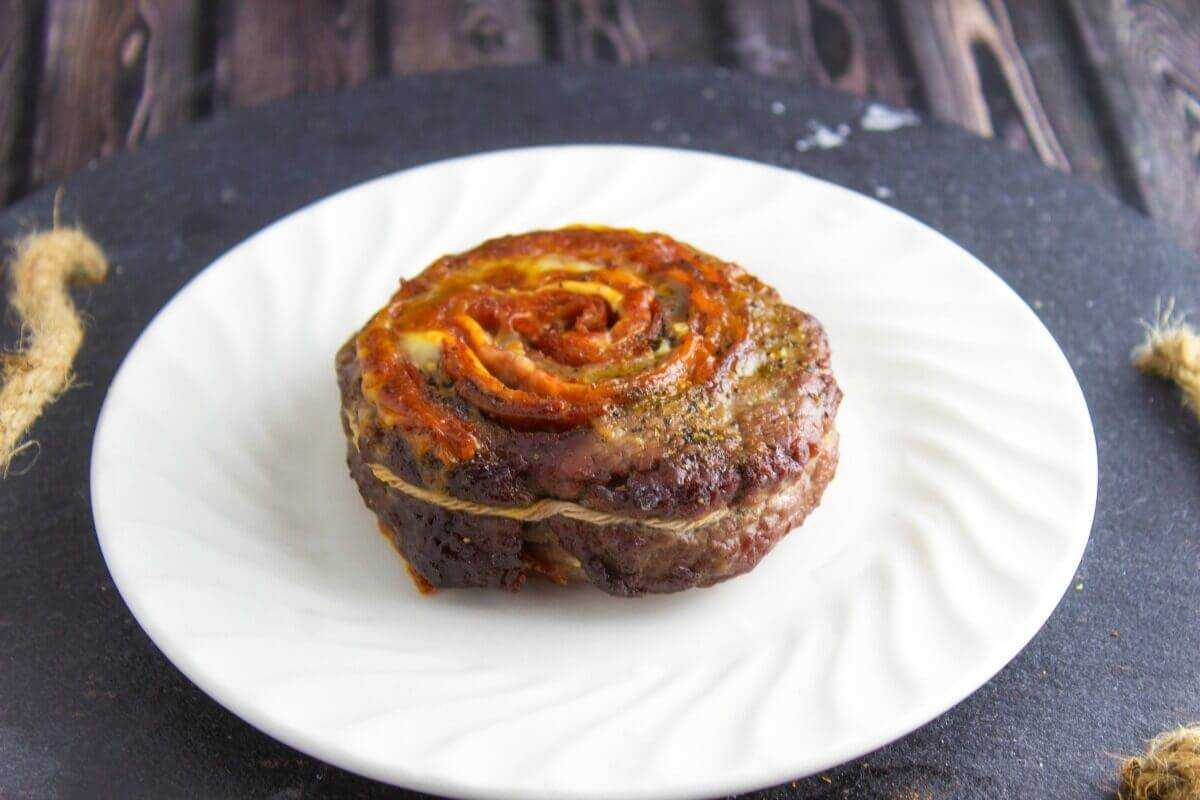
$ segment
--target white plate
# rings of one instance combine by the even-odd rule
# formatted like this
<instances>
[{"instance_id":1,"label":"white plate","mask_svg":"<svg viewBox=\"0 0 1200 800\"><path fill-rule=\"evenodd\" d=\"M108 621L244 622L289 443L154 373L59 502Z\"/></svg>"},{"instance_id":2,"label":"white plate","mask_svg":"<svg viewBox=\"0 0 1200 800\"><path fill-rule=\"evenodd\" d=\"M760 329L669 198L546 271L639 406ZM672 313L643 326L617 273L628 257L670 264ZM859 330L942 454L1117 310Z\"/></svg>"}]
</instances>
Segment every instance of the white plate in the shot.
<instances>
[{"instance_id":1,"label":"white plate","mask_svg":"<svg viewBox=\"0 0 1200 800\"><path fill-rule=\"evenodd\" d=\"M1095 441L1084 399L1064 356L1030 309L978 260L933 230L871 199L794 172L710 154L638 147L574 146L514 150L447 161L372 181L300 210L236 247L197 277L156 317L123 364L106 398L93 448L92 494L99 541L122 596L156 644L193 682L250 723L309 754L372 777L443 795L493 798L684 798L732 793L809 774L877 748L945 711L996 673L1039 629L1068 585L1089 536L1097 485ZM457 590L421 598L347 477L332 359L337 346L389 296L399 277L491 236L582 221L663 231L749 269L826 324L843 390L841 467L820 508L752 573L714 588L630 601L591 590L530 586L522 594Z\"/></svg>"}]
</instances>

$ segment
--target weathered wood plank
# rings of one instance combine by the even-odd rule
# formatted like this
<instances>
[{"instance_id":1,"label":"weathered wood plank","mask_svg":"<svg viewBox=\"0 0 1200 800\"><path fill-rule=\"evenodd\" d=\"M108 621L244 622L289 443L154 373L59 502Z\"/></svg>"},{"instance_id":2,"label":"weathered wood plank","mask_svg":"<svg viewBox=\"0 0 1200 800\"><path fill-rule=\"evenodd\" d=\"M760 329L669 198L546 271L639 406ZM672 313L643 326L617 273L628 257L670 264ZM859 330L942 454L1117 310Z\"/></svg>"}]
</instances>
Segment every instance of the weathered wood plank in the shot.
<instances>
[{"instance_id":1,"label":"weathered wood plank","mask_svg":"<svg viewBox=\"0 0 1200 800\"><path fill-rule=\"evenodd\" d=\"M873 0L843 0L846 7L842 14L844 24L852 33L852 42L857 43L852 52L852 63L862 63L861 68L846 71L846 77L832 75L832 85L847 91L874 96L898 106L912 105L906 89L905 76L893 40L889 34L890 27L880 4ZM849 76L860 76L853 80Z\"/></svg>"},{"instance_id":2,"label":"weathered wood plank","mask_svg":"<svg viewBox=\"0 0 1200 800\"><path fill-rule=\"evenodd\" d=\"M30 23L30 9L28 0L0 0L0 206L4 203L15 185L23 166L14 162L14 149L17 133L23 121L22 111L23 91L26 72L26 56L28 48L28 30Z\"/></svg>"},{"instance_id":3,"label":"weathered wood plank","mask_svg":"<svg viewBox=\"0 0 1200 800\"><path fill-rule=\"evenodd\" d=\"M876 0L798 0L793 3L781 3L770 0L750 0L726 5L728 24L733 36L732 49L735 60L740 66L761 74L800 79L861 95L873 95L896 105L909 105L896 53L889 38L882 5Z\"/></svg>"},{"instance_id":4,"label":"weathered wood plank","mask_svg":"<svg viewBox=\"0 0 1200 800\"><path fill-rule=\"evenodd\" d=\"M608 61L629 64L656 61L705 61L715 59L716 39L708 11L713 6L704 0L679 0L670 4L651 0L615 0L609 3L598 0L559 0L555 4L555 25L558 54L562 61L584 63Z\"/></svg>"},{"instance_id":5,"label":"weathered wood plank","mask_svg":"<svg viewBox=\"0 0 1200 800\"><path fill-rule=\"evenodd\" d=\"M427 0L389 0L387 13L389 34L390 68L393 73L401 74L499 64L514 64L541 61L543 54L544 35L533 3L528 0L487 0L480 2L457 0L432 3Z\"/></svg>"},{"instance_id":6,"label":"weathered wood plank","mask_svg":"<svg viewBox=\"0 0 1200 800\"><path fill-rule=\"evenodd\" d=\"M125 63L135 64L139 59L144 58L142 89L134 104L126 136L126 146L150 139L187 121L194 116L195 87L196 35L198 4L192 0L138 0L137 7L144 33L123 43L122 57Z\"/></svg>"},{"instance_id":7,"label":"weathered wood plank","mask_svg":"<svg viewBox=\"0 0 1200 800\"><path fill-rule=\"evenodd\" d=\"M1070 169L1068 161L1035 88L1033 79L1017 44L1006 7L1001 0L902 0L901 6L907 36L930 108L937 117L963 126L980 135L999 138L1016 146L1030 146L1045 164L1064 170Z\"/></svg>"},{"instance_id":8,"label":"weathered wood plank","mask_svg":"<svg viewBox=\"0 0 1200 800\"><path fill-rule=\"evenodd\" d=\"M194 62L195 0L114 0L104 3L81 3L70 0L50 0L47 7L43 66L38 95L32 169L34 185L60 177L99 155L111 154L178 125L192 116L191 80Z\"/></svg>"},{"instance_id":9,"label":"weathered wood plank","mask_svg":"<svg viewBox=\"0 0 1200 800\"><path fill-rule=\"evenodd\" d=\"M375 6L373 0L296 0L292 2L233 2L223 7L218 32L216 63L216 103L220 106L254 106L303 91L331 90L357 85L368 79L375 70Z\"/></svg>"},{"instance_id":10,"label":"weathered wood plank","mask_svg":"<svg viewBox=\"0 0 1200 800\"><path fill-rule=\"evenodd\" d=\"M1069 28L1069 20L1064 18L1062 3L1057 0L1021 0L1007 5L1014 35L1029 71L1047 117L1062 147L1073 173L1132 203L1138 203L1137 192L1118 171L1122 164L1121 153L1112 149L1103 129L1105 121L1088 96L1088 81L1092 78L1081 61L1082 55L1074 45L1074 31Z\"/></svg>"},{"instance_id":11,"label":"weathered wood plank","mask_svg":"<svg viewBox=\"0 0 1200 800\"><path fill-rule=\"evenodd\" d=\"M727 4L727 21L732 37L730 47L737 65L758 74L777 77L807 78L809 53L803 50L807 37L801 36L797 28L796 12L794 6L767 0L744 0Z\"/></svg>"},{"instance_id":12,"label":"weathered wood plank","mask_svg":"<svg viewBox=\"0 0 1200 800\"><path fill-rule=\"evenodd\" d=\"M1071 0L1075 19L1098 77L1118 135L1127 148L1146 209L1189 248L1200 251L1200 23L1200 6L1191 0Z\"/></svg>"}]
</instances>

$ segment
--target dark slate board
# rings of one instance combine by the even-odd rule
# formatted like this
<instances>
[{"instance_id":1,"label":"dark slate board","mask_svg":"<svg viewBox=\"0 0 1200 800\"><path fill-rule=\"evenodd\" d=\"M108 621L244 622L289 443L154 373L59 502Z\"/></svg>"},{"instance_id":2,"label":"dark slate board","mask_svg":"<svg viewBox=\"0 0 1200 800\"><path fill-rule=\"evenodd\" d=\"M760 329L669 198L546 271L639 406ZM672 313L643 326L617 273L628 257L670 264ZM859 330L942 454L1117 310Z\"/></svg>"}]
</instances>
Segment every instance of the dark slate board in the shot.
<instances>
[{"instance_id":1,"label":"dark slate board","mask_svg":"<svg viewBox=\"0 0 1200 800\"><path fill-rule=\"evenodd\" d=\"M81 293L92 331L76 364L83 383L53 406L33 430L44 446L31 470L0 483L0 797L416 797L313 760L261 734L207 698L166 661L135 623L114 589L96 544L89 502L89 453L97 412L117 365L151 317L191 276L255 230L325 195L377 175L447 157L524 145L572 142L634 142L710 150L795 168L869 194L885 185L892 204L945 233L999 272L1036 310L1069 356L1094 417L1100 453L1100 500L1094 532L1076 580L1045 628L1007 668L957 708L900 741L850 765L755 795L765 799L812 797L1031 798L1103 797L1112 786L1113 752L1128 751L1165 726L1200 717L1200 542L1196 524L1200 490L1197 428L1168 387L1135 374L1127 354L1158 295L1177 295L1182 308L1195 308L1200 265L1141 217L1088 187L1044 169L1030 157L932 123L884 134L857 128L865 103L845 96L723 71L675 68L637 70L520 68L411 78L215 118L128 155L98 163L66 183L65 217L82 221L108 251L117 267L106 285ZM793 143L811 120L855 125L844 147L799 153ZM0 237L51 219L48 190L0 215Z\"/></svg>"}]
</instances>

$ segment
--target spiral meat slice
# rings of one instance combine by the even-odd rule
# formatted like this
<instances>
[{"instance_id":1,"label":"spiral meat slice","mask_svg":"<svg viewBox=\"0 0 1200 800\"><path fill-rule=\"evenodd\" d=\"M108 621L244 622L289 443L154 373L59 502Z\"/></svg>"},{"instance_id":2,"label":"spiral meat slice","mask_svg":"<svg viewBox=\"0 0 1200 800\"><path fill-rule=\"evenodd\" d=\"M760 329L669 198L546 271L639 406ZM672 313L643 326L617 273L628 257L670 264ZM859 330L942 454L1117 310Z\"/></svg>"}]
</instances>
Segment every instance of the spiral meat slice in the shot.
<instances>
[{"instance_id":1,"label":"spiral meat slice","mask_svg":"<svg viewBox=\"0 0 1200 800\"><path fill-rule=\"evenodd\" d=\"M827 339L819 324L740 268L661 234L593 227L574 227L493 239L466 253L443 256L401 288L340 351L337 360L352 474L411 566L433 586L478 585L519 586L529 572L588 579L616 595L704 586L747 570L816 504L837 463L835 415L841 395L830 371ZM581 511L527 521L513 511L549 501Z\"/></svg>"}]
</instances>

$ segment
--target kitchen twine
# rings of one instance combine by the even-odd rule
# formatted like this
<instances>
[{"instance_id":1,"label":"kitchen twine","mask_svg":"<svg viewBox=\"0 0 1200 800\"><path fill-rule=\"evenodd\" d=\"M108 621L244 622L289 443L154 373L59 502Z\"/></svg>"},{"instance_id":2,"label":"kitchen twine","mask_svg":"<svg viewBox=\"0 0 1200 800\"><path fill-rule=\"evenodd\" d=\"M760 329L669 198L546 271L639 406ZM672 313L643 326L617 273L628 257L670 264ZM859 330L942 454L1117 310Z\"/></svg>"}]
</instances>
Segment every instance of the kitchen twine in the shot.
<instances>
[{"instance_id":1,"label":"kitchen twine","mask_svg":"<svg viewBox=\"0 0 1200 800\"><path fill-rule=\"evenodd\" d=\"M422 501L454 511L460 511L476 515L495 516L524 521L540 521L555 516L559 516L600 525L615 524L633 524L680 533L685 533L713 523L727 515L728 509L722 508L693 519L676 519L642 518L597 511L571 502L548 499L544 499L525 507L491 506L461 499L440 491L431 490L408 483L380 464L367 464L377 479L391 487Z\"/></svg>"},{"instance_id":2,"label":"kitchen twine","mask_svg":"<svg viewBox=\"0 0 1200 800\"><path fill-rule=\"evenodd\" d=\"M32 440L21 440L45 407L70 387L73 379L72 363L85 335L78 312L66 291L69 284L103 282L109 265L99 246L79 228L59 226L59 193L55 198L52 230L29 234L16 241L8 270L10 286L9 301L20 321L23 344L14 352L2 354L2 386L0 390L0 475L7 477L14 457L37 444Z\"/></svg>"},{"instance_id":3,"label":"kitchen twine","mask_svg":"<svg viewBox=\"0 0 1200 800\"><path fill-rule=\"evenodd\" d=\"M598 511L567 501L544 499L525 507L492 506L458 498L443 492L420 487L403 480L381 464L367 463L368 467L376 478L390 487L419 500L451 510L485 516L495 516L524 521L541 521L556 515L600 525L615 524L634 524L681 533L686 533L717 521L728 514L728 508L718 509L694 519L674 520L634 517ZM349 413L344 414L352 435L352 445L358 450L359 431L356 423Z\"/></svg>"},{"instance_id":4,"label":"kitchen twine","mask_svg":"<svg viewBox=\"0 0 1200 800\"><path fill-rule=\"evenodd\" d=\"M72 363L84 337L83 324L66 290L72 284L103 282L109 265L100 247L79 228L60 226L57 196L52 230L28 235L18 240L8 269L10 285L9 301L21 321L24 347L3 356L3 385L0 389L0 469L6 477L14 456L35 445L32 440L21 440L43 409L72 384ZM1150 741L1144 754L1125 759L1120 767L1119 800L1200 800L1200 725L1166 731ZM1133 364L1143 372L1173 381L1181 388L1186 405L1200 417L1200 335L1173 312L1173 303L1168 303L1146 327L1146 340L1133 351ZM557 515L603 524L630 522L684 532L717 520L723 511L693 520L650 520L603 513L571 503L544 500L525 508L494 507L467 501L407 483L379 464L372 464L371 471L389 486L427 502L457 511L535 521Z\"/></svg>"}]
</instances>

